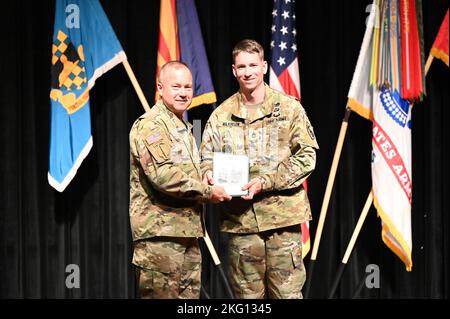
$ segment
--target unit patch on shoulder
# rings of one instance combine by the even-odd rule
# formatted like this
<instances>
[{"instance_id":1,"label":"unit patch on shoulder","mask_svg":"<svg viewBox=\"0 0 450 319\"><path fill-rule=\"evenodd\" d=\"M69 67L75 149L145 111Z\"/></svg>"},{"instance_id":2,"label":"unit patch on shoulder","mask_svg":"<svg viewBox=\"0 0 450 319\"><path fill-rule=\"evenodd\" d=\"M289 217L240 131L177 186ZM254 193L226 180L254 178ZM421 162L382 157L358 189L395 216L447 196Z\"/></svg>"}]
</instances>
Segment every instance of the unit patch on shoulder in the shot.
<instances>
[{"instance_id":1,"label":"unit patch on shoulder","mask_svg":"<svg viewBox=\"0 0 450 319\"><path fill-rule=\"evenodd\" d=\"M311 139L313 140L315 139L315 135L312 127L309 121L308 120L306 124L308 133Z\"/></svg>"}]
</instances>

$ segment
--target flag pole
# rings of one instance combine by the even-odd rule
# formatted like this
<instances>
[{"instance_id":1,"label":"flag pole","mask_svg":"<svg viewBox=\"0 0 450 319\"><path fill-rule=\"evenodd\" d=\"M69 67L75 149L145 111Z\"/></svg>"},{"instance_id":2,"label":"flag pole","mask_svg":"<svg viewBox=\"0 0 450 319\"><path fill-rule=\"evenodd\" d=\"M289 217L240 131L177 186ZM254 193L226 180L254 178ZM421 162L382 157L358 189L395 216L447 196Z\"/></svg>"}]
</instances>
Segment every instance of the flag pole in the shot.
<instances>
[{"instance_id":1,"label":"flag pole","mask_svg":"<svg viewBox=\"0 0 450 319\"><path fill-rule=\"evenodd\" d=\"M146 112L150 112L150 107L140 86L131 67L127 59L122 62L127 73L130 79L135 90L142 105Z\"/></svg>"},{"instance_id":2,"label":"flag pole","mask_svg":"<svg viewBox=\"0 0 450 319\"><path fill-rule=\"evenodd\" d=\"M427 59L425 66L425 76L426 76L430 68L432 61L433 63L434 56L430 53Z\"/></svg>"},{"instance_id":3,"label":"flag pole","mask_svg":"<svg viewBox=\"0 0 450 319\"><path fill-rule=\"evenodd\" d=\"M205 234L204 238L203 238L212 258L215 264L218 268L228 293L231 299L233 299L233 294L225 275L222 267L221 262L209 237L207 230L205 228ZM142 105L146 112L150 112L150 107L140 86L130 65L127 60L122 61L124 67L130 79L137 94Z\"/></svg>"},{"instance_id":4,"label":"flag pole","mask_svg":"<svg viewBox=\"0 0 450 319\"><path fill-rule=\"evenodd\" d=\"M368 274L366 273L364 273L360 281L360 282L357 287L356 290L353 295L351 299L355 299L360 295L361 291L363 288L365 284L366 280L368 276Z\"/></svg>"},{"instance_id":5,"label":"flag pole","mask_svg":"<svg viewBox=\"0 0 450 319\"><path fill-rule=\"evenodd\" d=\"M227 292L230 298L230 299L234 299L234 296L232 290L226 277L222 267L221 262L210 239L207 231L206 230L206 224L205 227L205 234L203 238L204 241L209 250L214 263L217 267L219 270L219 272L225 286Z\"/></svg>"},{"instance_id":6,"label":"flag pole","mask_svg":"<svg viewBox=\"0 0 450 319\"><path fill-rule=\"evenodd\" d=\"M329 299L332 299L335 293L338 286L344 270L353 249L361 229L366 218L373 201L373 195L372 191L370 191L358 221L346 250L340 266L333 284L329 295Z\"/></svg>"},{"instance_id":7,"label":"flag pole","mask_svg":"<svg viewBox=\"0 0 450 319\"><path fill-rule=\"evenodd\" d=\"M319 221L317 229L315 235L313 248L310 259L307 280L305 287L305 298L308 298L309 293L310 289L311 280L313 273L314 269L315 261L317 257L318 250L326 216L331 194L342 149L348 125L348 121L352 110L348 107L346 107L344 118L342 122L338 139L329 175L320 213Z\"/></svg>"}]
</instances>

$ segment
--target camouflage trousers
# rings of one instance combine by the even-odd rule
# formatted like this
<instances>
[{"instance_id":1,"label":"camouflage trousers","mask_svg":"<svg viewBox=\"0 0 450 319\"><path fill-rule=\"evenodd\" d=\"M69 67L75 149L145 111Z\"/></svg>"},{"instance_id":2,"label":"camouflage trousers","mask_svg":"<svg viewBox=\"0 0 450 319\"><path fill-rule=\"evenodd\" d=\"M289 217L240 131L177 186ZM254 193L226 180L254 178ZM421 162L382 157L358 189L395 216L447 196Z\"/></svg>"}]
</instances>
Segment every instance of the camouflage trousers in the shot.
<instances>
[{"instance_id":1,"label":"camouflage trousers","mask_svg":"<svg viewBox=\"0 0 450 319\"><path fill-rule=\"evenodd\" d=\"M139 290L141 298L154 299L197 299L200 297L201 279L201 254L197 238L161 237L155 237L147 240L138 241L134 243L134 249L133 262L137 267L137 275L139 286Z\"/></svg>"},{"instance_id":2,"label":"camouflage trousers","mask_svg":"<svg viewBox=\"0 0 450 319\"><path fill-rule=\"evenodd\" d=\"M261 299L267 297L273 299L301 299L302 295L301 290L306 278L306 271L303 263L300 225L296 225L262 232L250 234L230 234L229 245L229 275L234 294L236 298L245 299Z\"/></svg>"}]
</instances>

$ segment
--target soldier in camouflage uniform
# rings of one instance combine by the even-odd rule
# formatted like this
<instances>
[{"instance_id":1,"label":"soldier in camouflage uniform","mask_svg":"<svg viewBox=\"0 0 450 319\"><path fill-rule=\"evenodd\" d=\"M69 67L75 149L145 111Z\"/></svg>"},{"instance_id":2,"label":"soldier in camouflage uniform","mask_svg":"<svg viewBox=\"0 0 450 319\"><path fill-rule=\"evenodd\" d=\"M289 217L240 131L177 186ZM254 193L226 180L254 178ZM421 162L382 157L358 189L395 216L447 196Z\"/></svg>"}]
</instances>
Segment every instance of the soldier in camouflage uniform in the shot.
<instances>
[{"instance_id":1,"label":"soldier in camouflage uniform","mask_svg":"<svg viewBox=\"0 0 450 319\"><path fill-rule=\"evenodd\" d=\"M212 161L214 152L222 152L248 155L250 162L250 182L242 187L248 190L248 194L221 205L222 215L221 230L229 233L229 273L235 296L239 298L281 298L302 298L301 290L304 283L306 274L302 258L300 224L311 219L310 207L306 192L302 184L315 168L317 143L310 123L304 109L297 100L274 90L265 85L263 77L267 70L267 66L262 47L254 40L243 40L234 47L233 54L233 73L240 85L240 90L220 105L211 115L205 128L201 149L202 163L201 165L204 181L214 185L212 174Z\"/></svg>"},{"instance_id":2,"label":"soldier in camouflage uniform","mask_svg":"<svg viewBox=\"0 0 450 319\"><path fill-rule=\"evenodd\" d=\"M130 132L130 218L134 247L133 263L137 266L141 298L199 298L200 286L201 257L197 237L203 237L201 218L201 202L218 202L231 199L224 191L222 187L206 185L201 181L200 159L194 139L191 133L191 125L182 120L182 115L192 101L192 75L187 66L179 62L171 61L161 68L158 85L158 90L161 98L151 110L136 120Z\"/></svg>"}]
</instances>

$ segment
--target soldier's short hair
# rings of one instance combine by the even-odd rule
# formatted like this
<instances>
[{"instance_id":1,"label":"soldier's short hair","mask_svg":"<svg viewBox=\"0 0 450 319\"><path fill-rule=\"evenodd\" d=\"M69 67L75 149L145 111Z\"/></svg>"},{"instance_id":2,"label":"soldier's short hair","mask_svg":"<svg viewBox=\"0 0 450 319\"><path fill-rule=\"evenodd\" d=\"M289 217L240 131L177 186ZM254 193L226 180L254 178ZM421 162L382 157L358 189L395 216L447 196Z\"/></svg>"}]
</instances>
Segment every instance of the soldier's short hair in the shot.
<instances>
[{"instance_id":1,"label":"soldier's short hair","mask_svg":"<svg viewBox=\"0 0 450 319\"><path fill-rule=\"evenodd\" d=\"M162 75L163 77L166 71L167 72L168 69L178 69L185 68L191 72L188 66L188 65L183 62L176 60L172 60L174 61L170 61L164 64L161 68L158 75L158 82L161 82Z\"/></svg>"},{"instance_id":2,"label":"soldier's short hair","mask_svg":"<svg viewBox=\"0 0 450 319\"><path fill-rule=\"evenodd\" d=\"M244 39L237 43L234 48L232 52L233 64L235 61L235 59L237 55L241 52L254 53L258 53L260 58L264 61L264 50L262 46L256 41L251 39Z\"/></svg>"}]
</instances>

